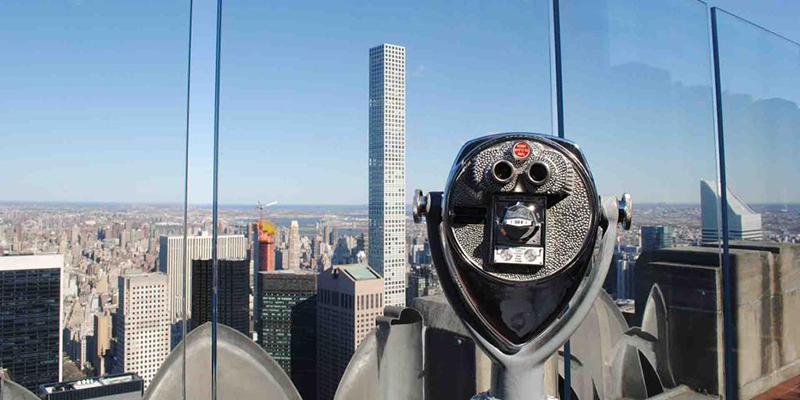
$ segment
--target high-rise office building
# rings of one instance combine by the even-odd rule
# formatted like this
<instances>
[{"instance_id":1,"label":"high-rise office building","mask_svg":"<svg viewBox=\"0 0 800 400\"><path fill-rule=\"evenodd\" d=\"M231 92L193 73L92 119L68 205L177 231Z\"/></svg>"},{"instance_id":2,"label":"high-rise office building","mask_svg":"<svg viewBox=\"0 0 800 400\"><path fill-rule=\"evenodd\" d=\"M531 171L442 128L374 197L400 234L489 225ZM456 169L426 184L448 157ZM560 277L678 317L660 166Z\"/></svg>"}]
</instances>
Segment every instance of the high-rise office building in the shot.
<instances>
[{"instance_id":1,"label":"high-rise office building","mask_svg":"<svg viewBox=\"0 0 800 400\"><path fill-rule=\"evenodd\" d=\"M635 288L635 276L637 261L640 253L641 247L633 246L625 246L620 243L620 238L617 238L617 242L615 246L609 269L603 284L604 290L615 300L624 300L633 299ZM671 240L670 245L658 247L656 249L671 247Z\"/></svg>"},{"instance_id":2,"label":"high-rise office building","mask_svg":"<svg viewBox=\"0 0 800 400\"><path fill-rule=\"evenodd\" d=\"M143 379L145 388L147 387L170 351L170 329L169 288L167 275L160 273L147 274L134 271L126 271L119 279L118 289L119 293L118 307L114 316L113 335L116 340L112 345L113 349L114 373L134 372Z\"/></svg>"},{"instance_id":3,"label":"high-rise office building","mask_svg":"<svg viewBox=\"0 0 800 400\"><path fill-rule=\"evenodd\" d=\"M321 236L316 236L312 238L311 245L311 258L314 260L318 259L324 251L325 247L324 248L325 243Z\"/></svg>"},{"instance_id":4,"label":"high-rise office building","mask_svg":"<svg viewBox=\"0 0 800 400\"><path fill-rule=\"evenodd\" d=\"M140 400L144 391L143 379L134 373L125 373L123 374L111 375L92 378L85 378L71 381L48 384L41 387L40 394L45 400Z\"/></svg>"},{"instance_id":5,"label":"high-rise office building","mask_svg":"<svg viewBox=\"0 0 800 400\"><path fill-rule=\"evenodd\" d=\"M288 269L288 249L279 249L274 251L275 259L275 264L276 270L284 270Z\"/></svg>"},{"instance_id":6,"label":"high-rise office building","mask_svg":"<svg viewBox=\"0 0 800 400\"><path fill-rule=\"evenodd\" d=\"M431 264L422 264L420 265L412 265L411 270L407 276L408 286L406 290L406 306L411 307L414 299L421 297L434 295L442 293L441 288L436 271Z\"/></svg>"},{"instance_id":7,"label":"high-rise office building","mask_svg":"<svg viewBox=\"0 0 800 400\"><path fill-rule=\"evenodd\" d=\"M727 215L729 240L763 240L761 214L755 212L728 189L727 194ZM721 241L721 228L720 197L718 193L718 185L716 181L702 180L701 186L702 243L711 243Z\"/></svg>"},{"instance_id":8,"label":"high-rise office building","mask_svg":"<svg viewBox=\"0 0 800 400\"><path fill-rule=\"evenodd\" d=\"M332 244L330 240L331 236L331 231L332 225L328 224L324 225L323 230L322 240L329 244Z\"/></svg>"},{"instance_id":9,"label":"high-rise office building","mask_svg":"<svg viewBox=\"0 0 800 400\"><path fill-rule=\"evenodd\" d=\"M252 225L252 234L253 248L252 252L253 264L252 280L253 288L253 303L254 329L257 340L260 333L260 329L258 325L261 312L260 308L261 304L258 300L258 295L261 291L260 286L261 282L257 274L261 272L274 271L281 266L276 257L276 227L271 221L264 220L262 215L259 220Z\"/></svg>"},{"instance_id":10,"label":"high-rise office building","mask_svg":"<svg viewBox=\"0 0 800 400\"><path fill-rule=\"evenodd\" d=\"M405 305L405 280L406 276L405 227L406 220L405 199L405 48L398 45L384 44L370 49L369 56L369 241L368 264L384 277L386 305L401 306Z\"/></svg>"},{"instance_id":11,"label":"high-rise office building","mask_svg":"<svg viewBox=\"0 0 800 400\"><path fill-rule=\"evenodd\" d=\"M384 305L384 280L376 271L364 264L352 264L341 266L335 266L320 273L318 278L317 317L317 391L319 400L328 400L333 398L339 382L353 354L362 341L376 327L376 318L381 315Z\"/></svg>"},{"instance_id":12,"label":"high-rise office building","mask_svg":"<svg viewBox=\"0 0 800 400\"><path fill-rule=\"evenodd\" d=\"M264 220L260 220L253 224L253 257L256 271L275 271L275 226L271 222Z\"/></svg>"},{"instance_id":13,"label":"high-rise office building","mask_svg":"<svg viewBox=\"0 0 800 400\"><path fill-rule=\"evenodd\" d=\"M259 331L258 342L283 369L290 377L304 399L317 399L316 392L317 351L316 347L317 301L317 273L312 271L294 270L263 272L258 273L261 291L257 301L260 306L260 317L256 324Z\"/></svg>"},{"instance_id":14,"label":"high-rise office building","mask_svg":"<svg viewBox=\"0 0 800 400\"><path fill-rule=\"evenodd\" d=\"M288 235L288 231L285 226L276 227L275 236L275 249L285 248Z\"/></svg>"},{"instance_id":15,"label":"high-rise office building","mask_svg":"<svg viewBox=\"0 0 800 400\"><path fill-rule=\"evenodd\" d=\"M182 300L184 284L183 269L183 236L160 236L159 270L169 276L171 321L175 322L182 318L182 310L184 306ZM186 284L187 297L186 302L188 317L191 317L191 260L202 260L211 259L212 241L212 236L189 236L187 243L186 260L189 278ZM242 259L247 257L248 241L244 235L220 235L217 241L217 256L219 260L228 259Z\"/></svg>"},{"instance_id":16,"label":"high-rise office building","mask_svg":"<svg viewBox=\"0 0 800 400\"><path fill-rule=\"evenodd\" d=\"M111 315L104 312L93 315L94 334L87 338L87 359L91 364L96 376L106 375L111 368L107 363L108 358L111 347L112 331L112 322Z\"/></svg>"},{"instance_id":17,"label":"high-rise office building","mask_svg":"<svg viewBox=\"0 0 800 400\"><path fill-rule=\"evenodd\" d=\"M218 260L217 322L235 329L250 338L249 294L250 288L250 263L248 259L239 260ZM193 329L211 320L212 308L212 260L192 260L192 279L191 328Z\"/></svg>"},{"instance_id":18,"label":"high-rise office building","mask_svg":"<svg viewBox=\"0 0 800 400\"><path fill-rule=\"evenodd\" d=\"M669 226L658 225L660 226L642 226L640 229L640 243L641 251L650 251L673 246L673 240Z\"/></svg>"},{"instance_id":19,"label":"high-rise office building","mask_svg":"<svg viewBox=\"0 0 800 400\"><path fill-rule=\"evenodd\" d=\"M61 294L63 257L59 255L38 255L34 256L0 256L0 367L7 370L13 380L30 390L36 392L39 385L59 381L62 375L62 331Z\"/></svg>"},{"instance_id":20,"label":"high-rise office building","mask_svg":"<svg viewBox=\"0 0 800 400\"><path fill-rule=\"evenodd\" d=\"M336 227L333 225L326 225L323 237L323 239L329 246L334 247L337 242L338 236Z\"/></svg>"},{"instance_id":21,"label":"high-rise office building","mask_svg":"<svg viewBox=\"0 0 800 400\"><path fill-rule=\"evenodd\" d=\"M620 258L615 261L611 267L616 270L615 279L616 277L616 289L612 297L616 300L633 299L635 292L635 271L634 273L635 262L630 261L626 258Z\"/></svg>"},{"instance_id":22,"label":"high-rise office building","mask_svg":"<svg viewBox=\"0 0 800 400\"><path fill-rule=\"evenodd\" d=\"M74 327L64 327L62 336L64 341L62 346L64 354L71 361L72 361L77 368L82 370L84 367L83 362L85 361L86 335L83 333L81 328L73 326Z\"/></svg>"},{"instance_id":23,"label":"high-rise office building","mask_svg":"<svg viewBox=\"0 0 800 400\"><path fill-rule=\"evenodd\" d=\"M431 262L430 245L428 241L415 240L415 243L409 245L409 262L413 265L430 264Z\"/></svg>"},{"instance_id":24,"label":"high-rise office building","mask_svg":"<svg viewBox=\"0 0 800 400\"><path fill-rule=\"evenodd\" d=\"M290 224L288 243L288 268L286 266L283 268L291 269L300 269L300 242L299 227L298 222L293 220Z\"/></svg>"}]
</instances>

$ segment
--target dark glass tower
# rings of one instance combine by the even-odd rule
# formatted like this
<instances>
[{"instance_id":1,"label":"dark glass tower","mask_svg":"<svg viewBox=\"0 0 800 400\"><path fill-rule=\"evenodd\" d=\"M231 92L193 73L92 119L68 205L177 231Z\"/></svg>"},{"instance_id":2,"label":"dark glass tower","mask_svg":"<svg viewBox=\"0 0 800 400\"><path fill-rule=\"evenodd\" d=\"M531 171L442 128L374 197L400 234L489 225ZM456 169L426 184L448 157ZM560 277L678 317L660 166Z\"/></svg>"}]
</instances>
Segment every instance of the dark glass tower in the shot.
<instances>
[{"instance_id":1,"label":"dark glass tower","mask_svg":"<svg viewBox=\"0 0 800 400\"><path fill-rule=\"evenodd\" d=\"M669 226L641 226L641 252L650 251L662 248L672 247L673 243L670 228Z\"/></svg>"},{"instance_id":2,"label":"dark glass tower","mask_svg":"<svg viewBox=\"0 0 800 400\"><path fill-rule=\"evenodd\" d=\"M233 328L250 337L249 295L250 289L250 262L246 259L238 260L218 260L219 277L218 296L218 322ZM212 277L212 260L192 260L191 330L211 320Z\"/></svg>"},{"instance_id":3,"label":"dark glass tower","mask_svg":"<svg viewBox=\"0 0 800 400\"><path fill-rule=\"evenodd\" d=\"M35 256L16 256L0 257L0 367L7 369L12 380L36 393L39 385L60 381L60 357L61 335L60 325L61 301L61 269L64 261L61 255L39 255Z\"/></svg>"},{"instance_id":4,"label":"dark glass tower","mask_svg":"<svg viewBox=\"0 0 800 400\"><path fill-rule=\"evenodd\" d=\"M261 318L258 342L283 369L291 379L304 399L316 399L316 357L317 274L310 271L286 270L284 271L260 272L258 277L260 281L261 293L257 300L260 302Z\"/></svg>"}]
</instances>

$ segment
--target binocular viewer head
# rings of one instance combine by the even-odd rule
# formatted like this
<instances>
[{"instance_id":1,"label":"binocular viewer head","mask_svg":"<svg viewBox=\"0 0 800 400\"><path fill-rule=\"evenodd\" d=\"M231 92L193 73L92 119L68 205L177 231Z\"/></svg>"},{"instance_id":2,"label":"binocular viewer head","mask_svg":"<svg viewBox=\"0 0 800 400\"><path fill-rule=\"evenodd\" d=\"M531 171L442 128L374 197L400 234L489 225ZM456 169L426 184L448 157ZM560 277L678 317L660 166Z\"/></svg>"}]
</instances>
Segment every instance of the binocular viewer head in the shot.
<instances>
[{"instance_id":1,"label":"binocular viewer head","mask_svg":"<svg viewBox=\"0 0 800 400\"><path fill-rule=\"evenodd\" d=\"M426 219L433 260L446 296L458 315L494 356L519 354L526 346L539 346L544 341L551 340L569 316L564 310L573 301L587 294L589 286L587 279L602 274L600 285L608 267L588 275L598 233L608 234L609 221L615 226L620 217L630 225L630 200L626 197L622 203L605 203L598 195L588 164L579 148L571 142L554 137L528 133L508 133L483 137L469 142L462 147L451 170L444 192L433 192L426 195L416 190L413 210L415 221Z\"/></svg>"},{"instance_id":2,"label":"binocular viewer head","mask_svg":"<svg viewBox=\"0 0 800 400\"><path fill-rule=\"evenodd\" d=\"M461 256L482 271L498 279L519 282L537 282L567 268L571 262L593 246L598 223L598 198L592 178L579 153L570 151L570 144L546 138L511 134L471 142L462 149L450 177L443 202L447 211L450 242Z\"/></svg>"}]
</instances>

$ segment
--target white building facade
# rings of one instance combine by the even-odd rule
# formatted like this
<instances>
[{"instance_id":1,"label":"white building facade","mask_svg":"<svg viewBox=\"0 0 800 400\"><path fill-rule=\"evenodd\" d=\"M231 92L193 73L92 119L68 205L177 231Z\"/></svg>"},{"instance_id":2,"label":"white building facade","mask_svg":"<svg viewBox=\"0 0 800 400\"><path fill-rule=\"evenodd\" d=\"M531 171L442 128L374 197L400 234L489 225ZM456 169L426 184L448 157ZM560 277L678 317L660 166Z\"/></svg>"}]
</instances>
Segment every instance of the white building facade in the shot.
<instances>
[{"instance_id":1,"label":"white building facade","mask_svg":"<svg viewBox=\"0 0 800 400\"><path fill-rule=\"evenodd\" d=\"M749 240L758 241L763 240L762 222L761 215L753 210L728 189L727 194L727 212L729 240L736 241ZM721 218L720 207L721 199L719 195L719 185L717 181L702 180L701 185L701 206L702 228L701 234L703 243L715 243L721 240Z\"/></svg>"},{"instance_id":2,"label":"white building facade","mask_svg":"<svg viewBox=\"0 0 800 400\"><path fill-rule=\"evenodd\" d=\"M183 319L181 312L184 306L182 301L184 276L183 275L183 236L160 236L159 271L167 274L169 280L171 320L173 322ZM189 236L187 243L186 265L188 278L186 284L187 305L191 305L191 260L208 260L212 258L212 236ZM223 235L218 237L217 248L217 259L242 259L247 257L248 241L244 235ZM190 308L186 315L191 316Z\"/></svg>"},{"instance_id":3,"label":"white building facade","mask_svg":"<svg viewBox=\"0 0 800 400\"><path fill-rule=\"evenodd\" d=\"M290 224L288 244L288 269L292 270L296 270L300 268L300 244L299 225L297 221L293 220Z\"/></svg>"},{"instance_id":4,"label":"white building facade","mask_svg":"<svg viewBox=\"0 0 800 400\"><path fill-rule=\"evenodd\" d=\"M170 320L168 286L168 276L161 273L147 274L136 273L119 276L119 307L115 315L113 331L116 340L114 354L114 372L133 372L139 375L143 380L146 389L170 351Z\"/></svg>"},{"instance_id":5,"label":"white building facade","mask_svg":"<svg viewBox=\"0 0 800 400\"><path fill-rule=\"evenodd\" d=\"M368 264L384 277L385 306L405 306L406 257L405 252L405 101L405 48L398 45L384 44L370 49L369 58L369 241Z\"/></svg>"}]
</instances>

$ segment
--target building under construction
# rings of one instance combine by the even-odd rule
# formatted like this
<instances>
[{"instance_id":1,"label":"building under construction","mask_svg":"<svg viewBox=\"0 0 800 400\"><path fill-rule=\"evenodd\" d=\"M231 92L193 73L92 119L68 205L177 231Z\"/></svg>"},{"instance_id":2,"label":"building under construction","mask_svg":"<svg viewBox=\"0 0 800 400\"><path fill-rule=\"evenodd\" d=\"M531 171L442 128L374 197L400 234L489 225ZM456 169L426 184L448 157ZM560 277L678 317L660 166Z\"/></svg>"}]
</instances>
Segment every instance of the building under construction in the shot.
<instances>
[{"instance_id":1,"label":"building under construction","mask_svg":"<svg viewBox=\"0 0 800 400\"><path fill-rule=\"evenodd\" d=\"M253 248L254 260L257 271L275 271L274 242L275 244L275 225L270 221L260 218L258 222L253 223Z\"/></svg>"}]
</instances>

